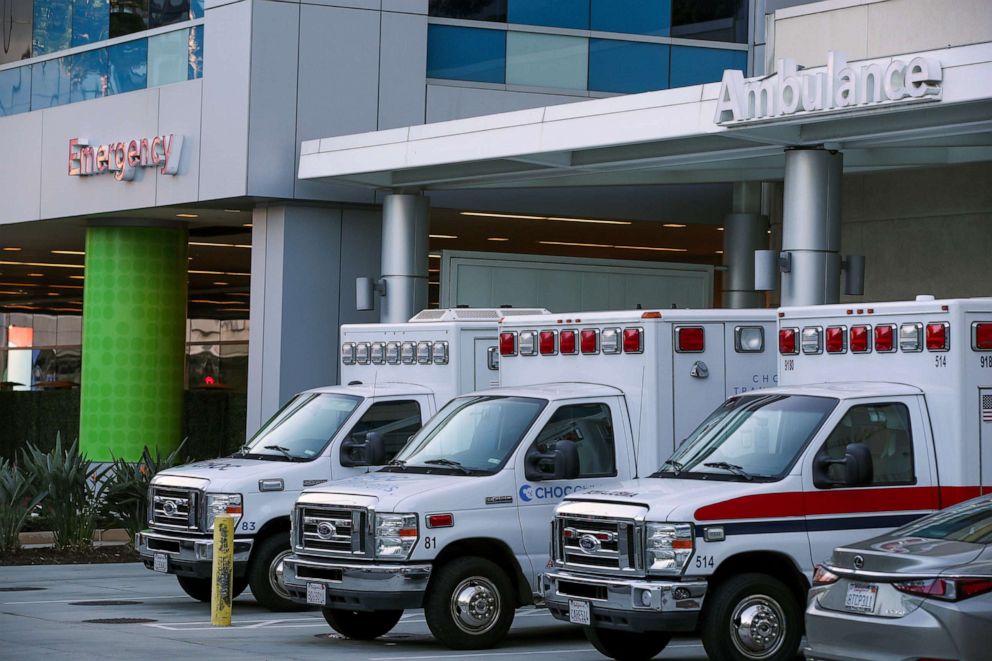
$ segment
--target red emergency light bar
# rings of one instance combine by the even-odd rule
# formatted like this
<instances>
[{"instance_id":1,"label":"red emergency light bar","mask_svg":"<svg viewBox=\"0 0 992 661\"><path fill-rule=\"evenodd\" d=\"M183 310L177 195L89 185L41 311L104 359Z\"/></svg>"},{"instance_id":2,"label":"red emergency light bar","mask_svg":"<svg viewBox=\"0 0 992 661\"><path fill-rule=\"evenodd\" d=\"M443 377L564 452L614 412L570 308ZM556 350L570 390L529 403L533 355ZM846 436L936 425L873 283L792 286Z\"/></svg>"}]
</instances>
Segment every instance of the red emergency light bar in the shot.
<instances>
[{"instance_id":1,"label":"red emergency light bar","mask_svg":"<svg viewBox=\"0 0 992 661\"><path fill-rule=\"evenodd\" d=\"M881 324L874 327L874 343L875 351L880 353L893 352L896 350L895 343L895 332L896 328L894 324Z\"/></svg>"},{"instance_id":2,"label":"red emergency light bar","mask_svg":"<svg viewBox=\"0 0 992 661\"><path fill-rule=\"evenodd\" d=\"M517 354L517 338L515 332L501 332L499 336L499 347L501 356L512 356Z\"/></svg>"},{"instance_id":3,"label":"red emergency light bar","mask_svg":"<svg viewBox=\"0 0 992 661\"><path fill-rule=\"evenodd\" d=\"M830 354L839 354L846 353L846 328L842 326L828 326L825 332L825 344L826 352Z\"/></svg>"},{"instance_id":4,"label":"red emergency light bar","mask_svg":"<svg viewBox=\"0 0 992 661\"><path fill-rule=\"evenodd\" d=\"M779 330L779 350L781 355L794 355L798 354L798 345L797 341L798 333L798 328L783 328Z\"/></svg>"},{"instance_id":5,"label":"red emergency light bar","mask_svg":"<svg viewBox=\"0 0 992 661\"><path fill-rule=\"evenodd\" d=\"M982 322L975 322L973 325L973 334L972 349L978 351L992 351L992 323Z\"/></svg>"},{"instance_id":6,"label":"red emergency light bar","mask_svg":"<svg viewBox=\"0 0 992 661\"><path fill-rule=\"evenodd\" d=\"M675 327L676 345L676 351L681 353L690 352L696 353L705 351L705 332L703 327L699 326Z\"/></svg>"},{"instance_id":7,"label":"red emergency light bar","mask_svg":"<svg viewBox=\"0 0 992 661\"><path fill-rule=\"evenodd\" d=\"M549 330L545 330L539 332L539 351L541 355L557 355L557 331Z\"/></svg>"},{"instance_id":8,"label":"red emergency light bar","mask_svg":"<svg viewBox=\"0 0 992 661\"><path fill-rule=\"evenodd\" d=\"M871 351L871 345L870 341L871 335L871 327L866 325L858 325L850 327L849 338L849 342L851 353L867 353Z\"/></svg>"},{"instance_id":9,"label":"red emergency light bar","mask_svg":"<svg viewBox=\"0 0 992 661\"><path fill-rule=\"evenodd\" d=\"M581 352L584 354L595 354L599 352L599 331L596 329L583 329L580 334L580 338Z\"/></svg>"},{"instance_id":10,"label":"red emergency light bar","mask_svg":"<svg viewBox=\"0 0 992 661\"><path fill-rule=\"evenodd\" d=\"M577 333L575 330L562 330L559 334L559 352L562 354L576 354L578 350Z\"/></svg>"},{"instance_id":11,"label":"red emergency light bar","mask_svg":"<svg viewBox=\"0 0 992 661\"><path fill-rule=\"evenodd\" d=\"M635 354L643 352L643 331L639 328L625 328L623 331L623 338L622 340L624 353L633 353Z\"/></svg>"},{"instance_id":12,"label":"red emergency light bar","mask_svg":"<svg viewBox=\"0 0 992 661\"><path fill-rule=\"evenodd\" d=\"M926 348L930 351L948 351L950 340L949 322L936 322L926 324Z\"/></svg>"}]
</instances>

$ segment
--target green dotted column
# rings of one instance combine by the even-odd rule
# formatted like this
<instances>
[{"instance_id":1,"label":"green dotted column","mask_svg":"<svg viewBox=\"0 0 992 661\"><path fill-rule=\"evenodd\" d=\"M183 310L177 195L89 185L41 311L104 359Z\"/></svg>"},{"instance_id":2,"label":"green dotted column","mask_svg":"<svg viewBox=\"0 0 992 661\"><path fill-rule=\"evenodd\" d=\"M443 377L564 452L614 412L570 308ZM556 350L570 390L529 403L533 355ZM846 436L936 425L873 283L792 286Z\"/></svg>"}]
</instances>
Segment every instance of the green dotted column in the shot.
<instances>
[{"instance_id":1,"label":"green dotted column","mask_svg":"<svg viewBox=\"0 0 992 661\"><path fill-rule=\"evenodd\" d=\"M144 445L166 454L180 444L182 432L187 292L187 236L184 228L99 226L87 229L83 318L80 447L93 461L109 461L112 456L133 461L139 459Z\"/></svg>"}]
</instances>

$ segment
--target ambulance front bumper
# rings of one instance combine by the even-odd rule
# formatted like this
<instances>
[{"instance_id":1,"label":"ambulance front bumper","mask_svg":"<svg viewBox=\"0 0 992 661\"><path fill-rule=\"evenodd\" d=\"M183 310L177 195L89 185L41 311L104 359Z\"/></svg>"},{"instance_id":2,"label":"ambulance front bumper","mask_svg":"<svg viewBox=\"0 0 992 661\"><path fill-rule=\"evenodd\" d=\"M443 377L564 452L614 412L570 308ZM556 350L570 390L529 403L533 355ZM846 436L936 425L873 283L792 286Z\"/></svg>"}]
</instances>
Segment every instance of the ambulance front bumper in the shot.
<instances>
[{"instance_id":1,"label":"ambulance front bumper","mask_svg":"<svg viewBox=\"0 0 992 661\"><path fill-rule=\"evenodd\" d=\"M308 584L324 585L322 592L325 596L324 607L364 611L422 608L424 596L431 574L432 564L368 563L349 563L313 560L294 555L285 559L284 564L283 582L294 601L314 604L313 600L308 600Z\"/></svg>"},{"instance_id":2,"label":"ambulance front bumper","mask_svg":"<svg viewBox=\"0 0 992 661\"><path fill-rule=\"evenodd\" d=\"M168 573L199 578L210 578L212 571L213 547L213 538L188 537L158 532L147 529L135 535L135 547L147 569L155 569L155 555L166 555ZM235 538L234 549L235 575L239 577L245 575L253 543L253 538Z\"/></svg>"}]
</instances>

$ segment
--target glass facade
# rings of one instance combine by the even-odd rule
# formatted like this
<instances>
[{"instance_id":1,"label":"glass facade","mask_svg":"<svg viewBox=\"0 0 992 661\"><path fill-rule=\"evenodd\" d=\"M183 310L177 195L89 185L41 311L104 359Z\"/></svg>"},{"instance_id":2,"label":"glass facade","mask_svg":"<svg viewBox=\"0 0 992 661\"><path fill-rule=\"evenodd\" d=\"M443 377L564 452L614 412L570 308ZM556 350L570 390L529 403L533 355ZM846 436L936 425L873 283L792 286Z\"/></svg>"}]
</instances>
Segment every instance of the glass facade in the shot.
<instances>
[{"instance_id":1,"label":"glass facade","mask_svg":"<svg viewBox=\"0 0 992 661\"><path fill-rule=\"evenodd\" d=\"M508 32L506 38L506 83L515 85L575 89L586 89L587 81L588 39L569 36L516 32Z\"/></svg>"},{"instance_id":2,"label":"glass facade","mask_svg":"<svg viewBox=\"0 0 992 661\"><path fill-rule=\"evenodd\" d=\"M428 25L428 38L427 77L443 78L492 83L503 83L505 79L506 51L506 33L502 31L435 25Z\"/></svg>"}]
</instances>

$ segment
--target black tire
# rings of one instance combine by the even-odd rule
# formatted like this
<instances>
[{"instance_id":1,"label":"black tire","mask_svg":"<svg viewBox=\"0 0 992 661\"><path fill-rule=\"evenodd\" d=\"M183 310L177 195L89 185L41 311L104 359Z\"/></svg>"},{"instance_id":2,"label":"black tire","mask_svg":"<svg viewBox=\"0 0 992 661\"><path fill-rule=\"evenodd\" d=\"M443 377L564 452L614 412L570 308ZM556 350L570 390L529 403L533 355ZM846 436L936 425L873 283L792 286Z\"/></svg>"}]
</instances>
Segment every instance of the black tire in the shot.
<instances>
[{"instance_id":1,"label":"black tire","mask_svg":"<svg viewBox=\"0 0 992 661\"><path fill-rule=\"evenodd\" d=\"M290 612L306 610L308 606L291 600L288 591L283 587L277 566L285 556L291 553L290 543L288 533L276 533L256 543L247 572L248 583L257 602L270 610L280 612Z\"/></svg>"},{"instance_id":2,"label":"black tire","mask_svg":"<svg viewBox=\"0 0 992 661\"><path fill-rule=\"evenodd\" d=\"M322 614L329 625L338 633L348 638L356 640L372 640L388 633L399 622L404 610L385 610L366 612L321 608Z\"/></svg>"},{"instance_id":3,"label":"black tire","mask_svg":"<svg viewBox=\"0 0 992 661\"><path fill-rule=\"evenodd\" d=\"M454 560L435 570L425 598L424 606L426 622L435 638L450 649L469 650L490 648L504 638L512 623L516 605L516 595L510 578L503 569L491 561L480 557L463 557Z\"/></svg>"},{"instance_id":4,"label":"black tire","mask_svg":"<svg viewBox=\"0 0 992 661\"><path fill-rule=\"evenodd\" d=\"M180 586L187 595L199 601L210 604L212 592L212 583L211 579L190 577L186 576L177 576L178 581ZM234 582L232 598L239 596L247 587L247 579L243 578L236 578Z\"/></svg>"},{"instance_id":5,"label":"black tire","mask_svg":"<svg viewBox=\"0 0 992 661\"><path fill-rule=\"evenodd\" d=\"M794 659L798 656L803 629L803 610L791 590L779 579L761 573L748 573L733 577L718 585L708 598L701 622L701 638L708 657L714 661L782 661Z\"/></svg>"},{"instance_id":6,"label":"black tire","mask_svg":"<svg viewBox=\"0 0 992 661\"><path fill-rule=\"evenodd\" d=\"M584 632L587 639L597 651L607 657L623 661L645 661L653 658L662 652L669 642L671 635L665 633L631 632L589 627L584 627Z\"/></svg>"}]
</instances>

